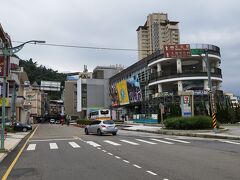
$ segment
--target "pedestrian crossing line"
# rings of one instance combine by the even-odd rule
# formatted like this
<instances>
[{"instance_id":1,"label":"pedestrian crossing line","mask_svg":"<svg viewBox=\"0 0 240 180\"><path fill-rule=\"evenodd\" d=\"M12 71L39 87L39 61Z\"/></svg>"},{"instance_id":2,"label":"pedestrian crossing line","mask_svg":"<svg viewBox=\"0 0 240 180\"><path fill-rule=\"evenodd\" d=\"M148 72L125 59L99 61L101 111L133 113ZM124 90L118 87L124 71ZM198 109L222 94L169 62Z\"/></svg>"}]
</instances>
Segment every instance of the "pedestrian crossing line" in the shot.
<instances>
[{"instance_id":1,"label":"pedestrian crossing line","mask_svg":"<svg viewBox=\"0 0 240 180\"><path fill-rule=\"evenodd\" d=\"M27 151L32 151L36 149L36 144L29 144L28 149L27 147Z\"/></svg>"},{"instance_id":2,"label":"pedestrian crossing line","mask_svg":"<svg viewBox=\"0 0 240 180\"><path fill-rule=\"evenodd\" d=\"M86 143L93 146L94 147L99 147L102 146L92 141L86 141Z\"/></svg>"},{"instance_id":3,"label":"pedestrian crossing line","mask_svg":"<svg viewBox=\"0 0 240 180\"><path fill-rule=\"evenodd\" d=\"M114 156L116 157L115 158L120 159L122 158L118 156Z\"/></svg>"},{"instance_id":4,"label":"pedestrian crossing line","mask_svg":"<svg viewBox=\"0 0 240 180\"><path fill-rule=\"evenodd\" d=\"M140 139L135 139L138 141L150 144L151 144L153 145L158 143L153 142Z\"/></svg>"},{"instance_id":5,"label":"pedestrian crossing line","mask_svg":"<svg viewBox=\"0 0 240 180\"><path fill-rule=\"evenodd\" d=\"M133 145L140 145L137 143L126 140L120 140L120 141Z\"/></svg>"},{"instance_id":6,"label":"pedestrian crossing line","mask_svg":"<svg viewBox=\"0 0 240 180\"><path fill-rule=\"evenodd\" d=\"M164 139L173 141L187 144L190 143L192 142L189 142L181 140L168 138L164 138Z\"/></svg>"},{"instance_id":7,"label":"pedestrian crossing line","mask_svg":"<svg viewBox=\"0 0 240 180\"><path fill-rule=\"evenodd\" d=\"M140 169L141 168L143 168L135 164L133 164L133 166Z\"/></svg>"},{"instance_id":8,"label":"pedestrian crossing line","mask_svg":"<svg viewBox=\"0 0 240 180\"><path fill-rule=\"evenodd\" d=\"M120 146L121 144L116 143L112 141L106 140L104 142L108 143L115 146Z\"/></svg>"},{"instance_id":9,"label":"pedestrian crossing line","mask_svg":"<svg viewBox=\"0 0 240 180\"><path fill-rule=\"evenodd\" d=\"M80 147L77 143L73 142L67 142L74 148L80 148Z\"/></svg>"},{"instance_id":10,"label":"pedestrian crossing line","mask_svg":"<svg viewBox=\"0 0 240 180\"><path fill-rule=\"evenodd\" d=\"M49 143L50 147L50 149L58 149L58 147L56 143Z\"/></svg>"},{"instance_id":11,"label":"pedestrian crossing line","mask_svg":"<svg viewBox=\"0 0 240 180\"><path fill-rule=\"evenodd\" d=\"M240 143L235 142L231 141L224 140L220 140L220 142L225 142L226 143L233 144L240 145Z\"/></svg>"},{"instance_id":12,"label":"pedestrian crossing line","mask_svg":"<svg viewBox=\"0 0 240 180\"><path fill-rule=\"evenodd\" d=\"M149 139L151 140L164 143L169 144L174 144L174 143L162 140L158 139Z\"/></svg>"},{"instance_id":13,"label":"pedestrian crossing line","mask_svg":"<svg viewBox=\"0 0 240 180\"><path fill-rule=\"evenodd\" d=\"M152 175L156 176L157 174L151 171L145 171L148 173Z\"/></svg>"}]
</instances>

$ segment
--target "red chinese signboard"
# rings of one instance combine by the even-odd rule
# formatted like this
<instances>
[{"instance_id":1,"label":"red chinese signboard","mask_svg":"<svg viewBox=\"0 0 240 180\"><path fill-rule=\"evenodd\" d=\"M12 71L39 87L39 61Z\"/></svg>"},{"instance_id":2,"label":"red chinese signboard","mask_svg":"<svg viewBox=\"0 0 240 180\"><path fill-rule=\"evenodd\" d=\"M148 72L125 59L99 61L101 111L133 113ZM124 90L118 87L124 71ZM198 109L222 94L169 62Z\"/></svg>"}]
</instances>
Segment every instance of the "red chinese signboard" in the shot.
<instances>
[{"instance_id":1,"label":"red chinese signboard","mask_svg":"<svg viewBox=\"0 0 240 180\"><path fill-rule=\"evenodd\" d=\"M163 46L164 50L164 57L167 58L182 58L191 57L191 52L190 45L188 44L178 44L176 45L165 45Z\"/></svg>"},{"instance_id":2,"label":"red chinese signboard","mask_svg":"<svg viewBox=\"0 0 240 180\"><path fill-rule=\"evenodd\" d=\"M4 75L4 56L1 56L0 54L0 77L3 77ZM9 58L7 58L6 65L6 69L5 67L6 72L6 76L8 76L9 72Z\"/></svg>"}]
</instances>

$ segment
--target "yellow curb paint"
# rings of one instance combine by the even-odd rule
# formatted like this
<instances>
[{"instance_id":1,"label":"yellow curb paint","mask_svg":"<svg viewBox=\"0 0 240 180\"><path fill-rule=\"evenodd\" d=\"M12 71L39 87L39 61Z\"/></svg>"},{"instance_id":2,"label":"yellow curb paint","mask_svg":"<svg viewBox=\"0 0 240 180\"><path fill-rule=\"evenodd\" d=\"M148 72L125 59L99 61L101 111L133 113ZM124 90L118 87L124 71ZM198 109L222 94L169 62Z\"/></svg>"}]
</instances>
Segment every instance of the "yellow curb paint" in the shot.
<instances>
[{"instance_id":1,"label":"yellow curb paint","mask_svg":"<svg viewBox=\"0 0 240 180\"><path fill-rule=\"evenodd\" d=\"M6 180L14 166L22 153L28 142L33 136L39 126L39 124L35 129L34 131L27 140L17 155L14 160L11 164L2 178L2 180Z\"/></svg>"}]
</instances>

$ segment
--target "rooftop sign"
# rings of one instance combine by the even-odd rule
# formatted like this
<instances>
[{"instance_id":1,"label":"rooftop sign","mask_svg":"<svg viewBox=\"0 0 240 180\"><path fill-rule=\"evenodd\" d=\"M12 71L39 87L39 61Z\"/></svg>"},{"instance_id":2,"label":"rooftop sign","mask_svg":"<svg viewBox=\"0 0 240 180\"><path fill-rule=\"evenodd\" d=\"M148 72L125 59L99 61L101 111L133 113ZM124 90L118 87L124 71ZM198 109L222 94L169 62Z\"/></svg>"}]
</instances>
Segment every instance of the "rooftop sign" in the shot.
<instances>
[{"instance_id":1,"label":"rooftop sign","mask_svg":"<svg viewBox=\"0 0 240 180\"><path fill-rule=\"evenodd\" d=\"M190 45L188 44L177 44L175 45L165 45L163 46L164 50L164 57L167 58L182 58L191 57L191 52Z\"/></svg>"}]
</instances>

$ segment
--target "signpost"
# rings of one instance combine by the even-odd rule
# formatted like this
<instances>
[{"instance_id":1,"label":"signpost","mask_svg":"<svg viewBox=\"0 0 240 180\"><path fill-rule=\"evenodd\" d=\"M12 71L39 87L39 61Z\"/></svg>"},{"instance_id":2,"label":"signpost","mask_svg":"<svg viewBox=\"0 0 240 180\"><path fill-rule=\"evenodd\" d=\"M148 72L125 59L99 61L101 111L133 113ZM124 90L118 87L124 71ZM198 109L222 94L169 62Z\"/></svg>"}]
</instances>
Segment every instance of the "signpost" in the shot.
<instances>
[{"instance_id":1,"label":"signpost","mask_svg":"<svg viewBox=\"0 0 240 180\"><path fill-rule=\"evenodd\" d=\"M189 44L177 44L175 45L165 45L163 46L164 52L164 57L167 58L182 58L191 57L191 53L190 46Z\"/></svg>"}]
</instances>

